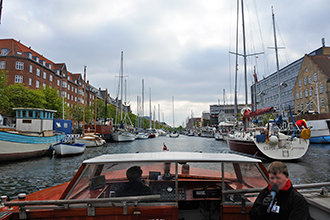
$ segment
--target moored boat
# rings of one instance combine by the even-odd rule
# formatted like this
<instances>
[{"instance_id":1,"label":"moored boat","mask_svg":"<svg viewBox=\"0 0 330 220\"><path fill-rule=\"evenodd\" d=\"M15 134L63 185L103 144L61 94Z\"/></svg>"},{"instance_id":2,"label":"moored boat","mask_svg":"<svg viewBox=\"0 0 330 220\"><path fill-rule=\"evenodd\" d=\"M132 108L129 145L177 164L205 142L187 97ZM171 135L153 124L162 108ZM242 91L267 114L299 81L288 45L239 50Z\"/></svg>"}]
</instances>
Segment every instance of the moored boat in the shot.
<instances>
[{"instance_id":1,"label":"moored boat","mask_svg":"<svg viewBox=\"0 0 330 220\"><path fill-rule=\"evenodd\" d=\"M83 135L78 138L77 137L77 142L81 143L85 145L87 146L85 147L93 147L100 146L106 143L102 138L97 135L93 134L83 134Z\"/></svg>"},{"instance_id":2,"label":"moored boat","mask_svg":"<svg viewBox=\"0 0 330 220\"><path fill-rule=\"evenodd\" d=\"M169 137L174 138L175 138L179 137L179 133L176 131L174 131L170 133L169 136Z\"/></svg>"},{"instance_id":3,"label":"moored boat","mask_svg":"<svg viewBox=\"0 0 330 220\"><path fill-rule=\"evenodd\" d=\"M54 151L56 156L62 156L60 157L76 155L84 153L85 149L86 149L86 145L72 140L62 140L61 142L54 145L53 144Z\"/></svg>"},{"instance_id":4,"label":"moored boat","mask_svg":"<svg viewBox=\"0 0 330 220\"><path fill-rule=\"evenodd\" d=\"M61 141L65 137L65 133L58 133L54 132L53 127L53 122L55 110L42 109L36 108L13 108L16 112L16 129L12 128L7 128L3 127L0 132L0 162L19 160L42 156L49 155L52 151L52 145L53 145Z\"/></svg>"}]
</instances>

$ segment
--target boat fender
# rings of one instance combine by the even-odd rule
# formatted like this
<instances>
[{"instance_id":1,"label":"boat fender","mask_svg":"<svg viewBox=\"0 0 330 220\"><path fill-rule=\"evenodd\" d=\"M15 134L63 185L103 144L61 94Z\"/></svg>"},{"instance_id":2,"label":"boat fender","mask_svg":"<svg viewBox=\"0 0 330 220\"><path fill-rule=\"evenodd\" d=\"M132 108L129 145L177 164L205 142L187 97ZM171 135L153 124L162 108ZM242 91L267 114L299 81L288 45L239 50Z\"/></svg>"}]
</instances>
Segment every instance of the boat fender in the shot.
<instances>
[{"instance_id":1,"label":"boat fender","mask_svg":"<svg viewBox=\"0 0 330 220\"><path fill-rule=\"evenodd\" d=\"M50 145L49 147L49 151L51 151L51 153L54 149L53 145Z\"/></svg>"},{"instance_id":2,"label":"boat fender","mask_svg":"<svg viewBox=\"0 0 330 220\"><path fill-rule=\"evenodd\" d=\"M277 137L272 135L272 136L269 137L269 144L273 146L278 144L278 138Z\"/></svg>"},{"instance_id":3,"label":"boat fender","mask_svg":"<svg viewBox=\"0 0 330 220\"><path fill-rule=\"evenodd\" d=\"M301 133L301 138L306 139L310 139L311 135L311 133L310 129L303 129Z\"/></svg>"}]
</instances>

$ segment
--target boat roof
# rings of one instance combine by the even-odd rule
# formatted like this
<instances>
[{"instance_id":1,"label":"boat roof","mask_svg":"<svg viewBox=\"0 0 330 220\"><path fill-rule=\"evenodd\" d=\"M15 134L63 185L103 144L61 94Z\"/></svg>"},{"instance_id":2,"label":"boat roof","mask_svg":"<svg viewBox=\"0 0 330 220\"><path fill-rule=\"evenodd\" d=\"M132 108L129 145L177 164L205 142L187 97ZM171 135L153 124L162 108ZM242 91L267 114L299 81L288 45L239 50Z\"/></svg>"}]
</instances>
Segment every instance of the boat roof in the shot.
<instances>
[{"instance_id":1,"label":"boat roof","mask_svg":"<svg viewBox=\"0 0 330 220\"><path fill-rule=\"evenodd\" d=\"M91 159L86 160L82 163L88 164L93 163L112 163L135 162L177 162L181 163L190 162L226 162L249 163L258 163L262 160L257 159L229 153L211 153L189 152L184 152L164 151L162 152L158 152L136 153L112 154L108 154L99 156Z\"/></svg>"}]
</instances>

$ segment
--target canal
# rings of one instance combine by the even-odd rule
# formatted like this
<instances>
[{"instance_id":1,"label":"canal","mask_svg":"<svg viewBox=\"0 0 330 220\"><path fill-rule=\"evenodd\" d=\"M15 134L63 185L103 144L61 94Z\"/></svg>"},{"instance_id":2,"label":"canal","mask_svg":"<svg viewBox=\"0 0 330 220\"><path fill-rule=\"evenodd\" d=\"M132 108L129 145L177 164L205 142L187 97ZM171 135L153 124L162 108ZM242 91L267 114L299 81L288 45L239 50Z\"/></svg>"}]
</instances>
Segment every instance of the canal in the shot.
<instances>
[{"instance_id":1,"label":"canal","mask_svg":"<svg viewBox=\"0 0 330 220\"><path fill-rule=\"evenodd\" d=\"M164 142L170 151L186 151L193 152L198 151L210 153L230 153L225 141L217 141L212 138L208 138L181 136L178 138L170 138L167 136L162 136L157 138L141 140L137 140L133 142L109 143L101 147L87 148L84 154L76 156L63 158L53 157L47 157L32 159L24 161L0 164L0 195L7 195L12 199L17 197L18 194L23 192L28 194L51 186L70 181L73 176L83 161L90 158L104 154L132 153L139 152L149 152L162 151ZM311 145L306 155L297 161L285 162L289 169L290 178L294 184L298 184L320 182L330 182L330 145ZM270 162L264 162L266 168Z\"/></svg>"}]
</instances>

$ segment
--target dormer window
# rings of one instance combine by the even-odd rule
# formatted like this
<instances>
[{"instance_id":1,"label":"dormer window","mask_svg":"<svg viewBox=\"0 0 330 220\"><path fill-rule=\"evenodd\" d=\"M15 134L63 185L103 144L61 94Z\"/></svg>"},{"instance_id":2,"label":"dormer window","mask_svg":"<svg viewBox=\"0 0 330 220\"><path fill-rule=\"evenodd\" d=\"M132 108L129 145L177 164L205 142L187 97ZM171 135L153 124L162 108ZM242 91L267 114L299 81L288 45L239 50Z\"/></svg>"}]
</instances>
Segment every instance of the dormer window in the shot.
<instances>
[{"instance_id":1,"label":"dormer window","mask_svg":"<svg viewBox=\"0 0 330 220\"><path fill-rule=\"evenodd\" d=\"M1 56L6 56L8 54L9 50L5 48L2 48L1 51Z\"/></svg>"},{"instance_id":2,"label":"dormer window","mask_svg":"<svg viewBox=\"0 0 330 220\"><path fill-rule=\"evenodd\" d=\"M18 55L22 55L22 52L17 52Z\"/></svg>"},{"instance_id":3,"label":"dormer window","mask_svg":"<svg viewBox=\"0 0 330 220\"><path fill-rule=\"evenodd\" d=\"M36 62L39 62L39 57L36 57Z\"/></svg>"},{"instance_id":4,"label":"dormer window","mask_svg":"<svg viewBox=\"0 0 330 220\"><path fill-rule=\"evenodd\" d=\"M67 76L67 80L69 81L70 80L70 76Z\"/></svg>"},{"instance_id":5,"label":"dormer window","mask_svg":"<svg viewBox=\"0 0 330 220\"><path fill-rule=\"evenodd\" d=\"M47 61L42 61L43 66L45 66L46 62Z\"/></svg>"},{"instance_id":6,"label":"dormer window","mask_svg":"<svg viewBox=\"0 0 330 220\"><path fill-rule=\"evenodd\" d=\"M48 68L51 69L52 67L52 65L50 64L48 64Z\"/></svg>"},{"instance_id":7,"label":"dormer window","mask_svg":"<svg viewBox=\"0 0 330 220\"><path fill-rule=\"evenodd\" d=\"M60 75L60 70L56 70L57 75Z\"/></svg>"}]
</instances>

